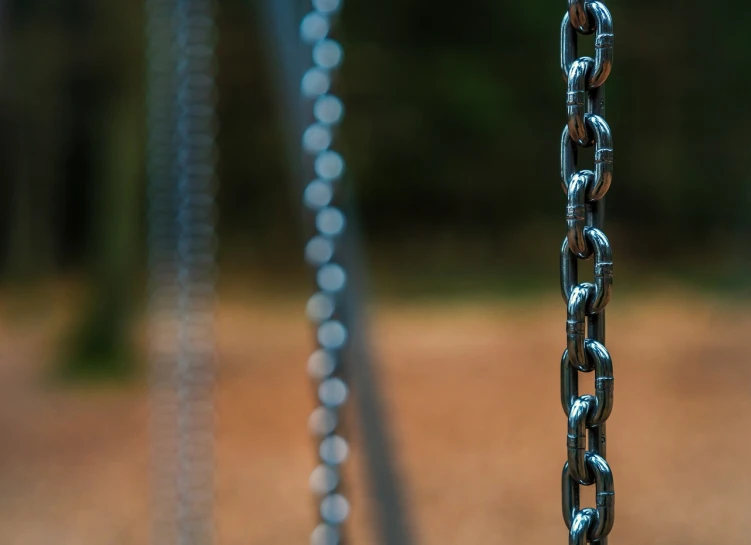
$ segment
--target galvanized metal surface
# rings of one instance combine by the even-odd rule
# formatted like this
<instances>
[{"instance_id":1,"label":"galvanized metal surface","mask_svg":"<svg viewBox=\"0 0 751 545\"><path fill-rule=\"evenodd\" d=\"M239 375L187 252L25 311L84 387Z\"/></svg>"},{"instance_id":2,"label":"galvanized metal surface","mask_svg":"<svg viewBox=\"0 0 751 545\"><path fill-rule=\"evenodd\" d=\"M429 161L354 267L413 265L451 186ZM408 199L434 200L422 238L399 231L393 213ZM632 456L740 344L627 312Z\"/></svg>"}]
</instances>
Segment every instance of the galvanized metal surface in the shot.
<instances>
[{"instance_id":1,"label":"galvanized metal surface","mask_svg":"<svg viewBox=\"0 0 751 545\"><path fill-rule=\"evenodd\" d=\"M561 172L563 189L567 196L566 218L568 231L561 247L561 292L567 307L567 346L561 360L561 403L568 419L567 458L562 474L562 514L569 531L569 545L606 544L614 523L615 501L612 471L606 459L606 422L613 408L613 375L612 360L605 344L605 309L611 297L613 272L612 253L609 241L603 231L604 197L611 186L613 174L613 148L610 128L604 117L604 85L611 72L613 57L613 32L612 17L604 4L598 1L570 0L561 27L561 67L567 86L566 106L568 119L561 138ZM595 36L595 59L577 56L579 34ZM595 395L578 395L578 373L595 372ZM578 148L595 146L595 165L593 170L579 170ZM582 508L579 501L580 486L596 486L596 508ZM594 260L594 283L579 282L579 260Z\"/></svg>"}]
</instances>

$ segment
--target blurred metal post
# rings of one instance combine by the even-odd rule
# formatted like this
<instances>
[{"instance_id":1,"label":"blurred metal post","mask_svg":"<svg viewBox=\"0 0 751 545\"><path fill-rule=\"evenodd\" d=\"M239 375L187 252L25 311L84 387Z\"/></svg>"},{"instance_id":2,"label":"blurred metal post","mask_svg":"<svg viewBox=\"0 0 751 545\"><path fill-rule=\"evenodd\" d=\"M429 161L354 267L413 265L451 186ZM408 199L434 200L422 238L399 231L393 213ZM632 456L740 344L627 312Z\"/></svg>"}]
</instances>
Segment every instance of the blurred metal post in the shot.
<instances>
[{"instance_id":1,"label":"blurred metal post","mask_svg":"<svg viewBox=\"0 0 751 545\"><path fill-rule=\"evenodd\" d=\"M374 363L367 336L368 324L364 313L365 269L360 243L351 185L346 193L348 200L341 205L349 222L343 237L341 257L342 266L349 272L347 286L342 298L344 304L342 319L349 334L349 339L343 355L346 375L351 383L367 471L367 480L375 501L378 542L387 545L411 545L414 541L408 518L399 477L392 455L391 439L388 434L382 401L380 397ZM277 68L275 76L286 138L287 156L291 173L298 184L293 193L297 205L302 208L302 194L308 179L301 158L300 146L305 120L300 97L300 83L303 73L305 48L301 45L298 35L301 13L295 0L268 0L261 3L264 17L262 27L266 29L272 63Z\"/></svg>"}]
</instances>

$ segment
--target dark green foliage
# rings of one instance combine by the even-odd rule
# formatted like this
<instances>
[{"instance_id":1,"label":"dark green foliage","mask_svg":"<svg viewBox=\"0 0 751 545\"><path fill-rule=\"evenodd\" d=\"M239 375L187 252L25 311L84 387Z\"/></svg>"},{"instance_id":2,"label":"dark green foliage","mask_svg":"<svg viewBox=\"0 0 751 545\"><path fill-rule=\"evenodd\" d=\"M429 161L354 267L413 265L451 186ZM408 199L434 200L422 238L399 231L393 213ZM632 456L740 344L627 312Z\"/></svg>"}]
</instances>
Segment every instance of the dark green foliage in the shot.
<instances>
[{"instance_id":1,"label":"dark green foliage","mask_svg":"<svg viewBox=\"0 0 751 545\"><path fill-rule=\"evenodd\" d=\"M558 188L558 138L564 120L563 85L558 72L558 30L563 8L554 2L524 2L391 0L382 2L348 2L337 32L346 45L346 61L338 90L346 97L347 119L338 144L345 152L369 240L399 243L445 232L499 242L506 232L558 218L562 201ZM652 254L669 246L677 255L689 251L695 237L705 241L737 231L748 206L749 167L742 151L751 120L747 99L751 86L751 48L745 34L751 23L751 6L734 0L707 11L697 0L680 3L657 0L636 2L610 1L616 28L616 66L608 86L608 114L616 144L616 177L608 207L610 221L620 226L624 244ZM92 173L94 126L88 121L105 114L99 107L123 86L142 88L142 72L132 66L144 55L141 2L77 2L14 2L6 19L8 48L30 62L6 62L5 109L26 121L32 117L51 126L14 140L18 162L46 152L50 173L33 176L56 196L40 215L59 226L50 246L33 244L62 264L80 262L87 246L80 241L93 226L80 223L81 213L92 219L86 186L102 183L99 174ZM219 12L220 211L222 239L243 241L246 254L255 264L285 262L279 255L297 251L296 197L290 193L264 33L256 27L258 0L222 0ZM36 97L21 111L10 98ZM19 177L16 168L4 176L12 182ZM720 19L732 11L734 25ZM582 38L583 50L591 49L590 39ZM32 81L44 82L41 94Z\"/></svg>"},{"instance_id":2,"label":"dark green foliage","mask_svg":"<svg viewBox=\"0 0 751 545\"><path fill-rule=\"evenodd\" d=\"M510 284L523 273L555 287L557 241L563 234L563 202L558 176L559 135L565 120L564 87L558 68L558 33L565 2L384 0L380 2L348 2L336 32L345 45L346 60L337 89L344 97L348 113L336 146L346 154L348 173L376 269L413 273L414 278L440 266L471 279L507 275ZM0 163L4 197L0 203L0 246L5 277L26 279L68 268L93 270L88 314L80 320L68 369L84 369L95 361L125 362L122 341L130 313L134 275L143 269L145 218L143 150L144 37L142 1L14 0L7 5L0 36L3 84L0 90ZM615 67L608 85L608 117L615 139L616 174L608 203L608 226L620 264L627 259L637 280L639 264L686 277L700 277L707 266L736 271L745 267L751 203L751 166L744 150L751 146L751 40L751 3L729 0L709 9L697 0L610 0L616 35ZM301 266L297 196L286 168L269 52L257 9L261 0L220 0L218 54L220 181L218 200L223 260L229 267L267 267L278 277ZM591 39L582 37L582 51L592 50Z\"/></svg>"},{"instance_id":3,"label":"dark green foliage","mask_svg":"<svg viewBox=\"0 0 751 545\"><path fill-rule=\"evenodd\" d=\"M55 370L55 375L64 381L80 382L101 381L118 381L135 378L137 371L134 349L129 335L130 329L130 308L122 308L123 301L101 299L93 301L90 307L85 307L81 320L75 326L63 349L60 364Z\"/></svg>"}]
</instances>

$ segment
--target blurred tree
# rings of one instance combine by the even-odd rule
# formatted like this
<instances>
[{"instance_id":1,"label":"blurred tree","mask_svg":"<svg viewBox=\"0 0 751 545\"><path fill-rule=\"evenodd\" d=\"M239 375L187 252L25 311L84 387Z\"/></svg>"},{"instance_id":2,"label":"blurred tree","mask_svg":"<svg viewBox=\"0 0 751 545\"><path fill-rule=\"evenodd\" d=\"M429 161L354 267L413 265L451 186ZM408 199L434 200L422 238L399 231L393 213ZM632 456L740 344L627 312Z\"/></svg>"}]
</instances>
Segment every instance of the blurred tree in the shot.
<instances>
[{"instance_id":1,"label":"blurred tree","mask_svg":"<svg viewBox=\"0 0 751 545\"><path fill-rule=\"evenodd\" d=\"M395 256L403 268L439 258L469 269L488 267L480 256L496 255L504 271L513 264L501 249L512 245L525 270L553 255L561 231L558 147L565 114L562 104L565 88L558 74L558 37L563 8L548 3L509 1L385 0L375 3L348 3L334 32L344 42L346 59L336 91L344 96L348 112L337 145L346 154L349 180L355 185L366 237L387 261ZM116 312L114 285L130 275L139 258L136 232L142 232L142 193L116 195L142 186L140 149L146 146L142 128L128 125L142 119L143 25L142 2L83 0L8 0L1 56L5 75L0 94L5 150L0 156L3 180L0 225L5 278L32 278L62 265L79 268L98 263L90 285L93 299ZM737 251L751 196L751 170L743 152L751 117L746 98L751 85L751 49L744 30L751 25L751 4L731 0L708 12L698 0L686 0L678 9L671 0L611 1L617 42L614 72L608 84L608 115L616 145L616 178L608 204L608 222L619 254L673 270L699 266ZM219 0L218 84L219 90L219 232L224 262L278 271L300 266L296 219L285 171L268 55L254 12L260 0ZM118 324L120 319L99 319L93 309L88 322ZM714 255L698 261L692 256L697 246ZM583 52L591 52L592 38L582 38ZM724 24L725 13L733 13L734 25ZM117 199L122 209L104 202Z\"/></svg>"},{"instance_id":2,"label":"blurred tree","mask_svg":"<svg viewBox=\"0 0 751 545\"><path fill-rule=\"evenodd\" d=\"M53 269L56 259L57 241L55 225L60 211L58 204L62 191L60 174L63 169L67 144L66 131L67 118L66 97L62 91L70 68L70 38L61 26L57 10L44 8L32 19L27 12L13 13L10 21L4 24L9 33L3 40L5 73L11 75L10 84L6 83L4 96L9 114L12 153L8 154L11 185L9 193L11 202L6 274L13 282L26 282L36 280Z\"/></svg>"},{"instance_id":3,"label":"blurred tree","mask_svg":"<svg viewBox=\"0 0 751 545\"><path fill-rule=\"evenodd\" d=\"M86 54L88 62L98 63L96 71L104 77L103 95L91 120L90 130L95 136L91 165L93 170L90 205L91 220L92 276L87 284L88 302L83 308L84 313L72 332L70 346L62 370L64 377L105 378L129 376L135 371L135 360L129 336L133 309L136 267L138 257L139 213L143 201L144 163L144 108L142 24L141 4L128 2L102 3L92 0L89 7L94 23L87 28L88 32L79 34L79 52Z\"/></svg>"}]
</instances>

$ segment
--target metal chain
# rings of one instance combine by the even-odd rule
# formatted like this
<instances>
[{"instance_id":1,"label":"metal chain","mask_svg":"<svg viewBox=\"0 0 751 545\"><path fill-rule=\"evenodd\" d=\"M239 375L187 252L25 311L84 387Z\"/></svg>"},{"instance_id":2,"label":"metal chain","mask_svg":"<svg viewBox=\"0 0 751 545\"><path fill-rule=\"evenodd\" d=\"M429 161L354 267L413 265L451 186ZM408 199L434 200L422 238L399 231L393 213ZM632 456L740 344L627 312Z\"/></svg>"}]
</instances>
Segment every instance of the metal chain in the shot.
<instances>
[{"instance_id":1,"label":"metal chain","mask_svg":"<svg viewBox=\"0 0 751 545\"><path fill-rule=\"evenodd\" d=\"M346 220L342 210L332 205L336 188L345 167L343 159L332 147L335 127L341 122L344 112L343 101L329 92L334 71L340 66L343 55L342 45L329 37L333 18L341 7L341 0L313 0L313 10L304 17L300 26L300 35L304 44L311 47L313 66L302 76L301 91L306 104L312 104L312 122L302 133L302 146L305 153L312 161L316 178L305 186L303 197L305 207L314 214L315 234L305 246L305 259L314 269L318 291L307 302L307 316L316 327L317 348L308 360L308 372L315 383L319 405L309 417L309 429L318 441L319 464L310 475L310 486L318 501L319 523L311 535L311 545L336 545L342 542L341 527L348 517L350 509L349 503L342 493L341 466L348 456L349 446L341 434L339 411L349 395L341 364L341 353L347 341L348 332L340 317L343 310L341 298L347 281L347 273L337 259L341 237L346 227Z\"/></svg>"},{"instance_id":2,"label":"metal chain","mask_svg":"<svg viewBox=\"0 0 751 545\"><path fill-rule=\"evenodd\" d=\"M561 359L561 403L568 419L567 458L562 474L562 509L564 521L569 529L569 545L606 544L614 522L614 489L612 472L606 458L606 422L613 407L613 373L611 356L605 346L605 308L610 300L612 285L612 260L610 243L603 232L604 198L612 182L613 156L611 131L605 119L604 85L611 71L613 55L612 17L604 4L598 1L568 0L568 9L561 26L561 67L567 86L567 123L561 138L561 172L563 189L567 196L566 219L568 229L560 253L561 289L567 308L567 347ZM577 56L578 36L595 33L595 58ZM595 146L595 171L578 169L578 148ZM595 395L580 395L577 386L580 372L595 372ZM578 262L594 258L594 283L578 282ZM596 487L596 508L581 508L579 499L580 485Z\"/></svg>"},{"instance_id":3,"label":"metal chain","mask_svg":"<svg viewBox=\"0 0 751 545\"><path fill-rule=\"evenodd\" d=\"M213 325L215 232L214 227L215 121L214 104L214 43L216 30L213 17L213 0L147 0L149 73L149 185L150 307L152 360L151 375L152 416L154 455L154 542L160 545L209 545L213 540L213 410L214 356Z\"/></svg>"}]
</instances>

